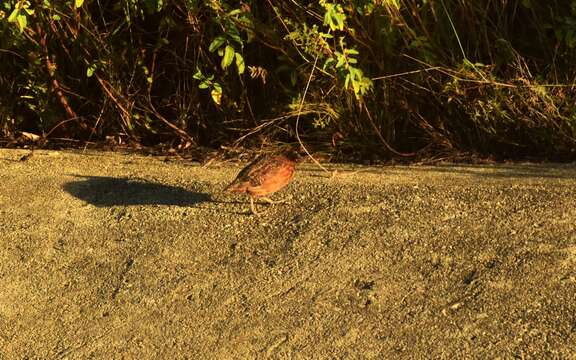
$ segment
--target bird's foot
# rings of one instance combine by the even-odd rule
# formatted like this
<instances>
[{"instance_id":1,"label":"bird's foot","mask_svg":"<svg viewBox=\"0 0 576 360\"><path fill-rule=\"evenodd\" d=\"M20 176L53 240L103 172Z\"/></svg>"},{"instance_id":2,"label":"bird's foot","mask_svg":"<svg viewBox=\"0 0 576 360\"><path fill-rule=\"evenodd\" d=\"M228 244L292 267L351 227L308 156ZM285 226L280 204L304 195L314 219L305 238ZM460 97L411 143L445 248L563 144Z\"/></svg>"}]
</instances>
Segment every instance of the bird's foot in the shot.
<instances>
[{"instance_id":1,"label":"bird's foot","mask_svg":"<svg viewBox=\"0 0 576 360\"><path fill-rule=\"evenodd\" d=\"M259 214L256 210L254 202L254 200L251 196L250 198L250 209L252 214L255 215L259 215Z\"/></svg>"},{"instance_id":2,"label":"bird's foot","mask_svg":"<svg viewBox=\"0 0 576 360\"><path fill-rule=\"evenodd\" d=\"M268 203L273 205L274 204L279 204L287 202L290 198L288 197L278 200L273 200L267 197L262 197L261 199Z\"/></svg>"}]
</instances>

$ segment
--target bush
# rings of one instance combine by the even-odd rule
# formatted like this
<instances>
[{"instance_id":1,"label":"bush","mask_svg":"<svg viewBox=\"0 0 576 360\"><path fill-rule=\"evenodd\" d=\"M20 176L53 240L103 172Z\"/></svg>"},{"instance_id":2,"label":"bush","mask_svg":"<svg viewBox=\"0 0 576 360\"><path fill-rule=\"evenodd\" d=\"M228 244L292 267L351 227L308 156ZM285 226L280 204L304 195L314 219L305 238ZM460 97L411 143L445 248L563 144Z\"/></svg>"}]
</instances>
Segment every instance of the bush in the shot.
<instances>
[{"instance_id":1,"label":"bush","mask_svg":"<svg viewBox=\"0 0 576 360\"><path fill-rule=\"evenodd\" d=\"M576 74L576 0L529 1L379 0L295 2L190 0L51 1L8 0L2 3L0 30L0 131L3 136L12 138L17 131L37 132L48 140L58 138L102 140L110 136L118 142L150 145L169 142L174 147L236 145L251 146L278 141L294 142L298 134L309 147L347 158L387 158L409 152L425 156L463 152L506 158L533 156L560 160L573 158L576 147L576 118L573 80Z\"/></svg>"}]
</instances>

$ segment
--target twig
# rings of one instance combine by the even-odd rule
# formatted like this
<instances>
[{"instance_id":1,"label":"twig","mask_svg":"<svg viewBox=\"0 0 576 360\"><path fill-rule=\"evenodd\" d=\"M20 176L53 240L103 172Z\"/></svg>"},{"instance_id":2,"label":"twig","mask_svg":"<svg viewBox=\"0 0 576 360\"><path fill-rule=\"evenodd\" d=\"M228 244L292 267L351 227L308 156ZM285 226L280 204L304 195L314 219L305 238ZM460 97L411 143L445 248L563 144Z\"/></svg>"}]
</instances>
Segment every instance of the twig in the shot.
<instances>
[{"instance_id":1,"label":"twig","mask_svg":"<svg viewBox=\"0 0 576 360\"><path fill-rule=\"evenodd\" d=\"M63 92L62 88L59 82L53 73L55 71L56 67L50 58L46 40L47 35L43 31L39 24L37 26L37 32L40 39L39 40L40 47L42 48L43 53L48 75L51 79L52 87L57 97L70 119L79 119L79 118L75 111L71 107L66 97ZM79 122L79 124L82 128L86 128L86 126L83 122Z\"/></svg>"},{"instance_id":2,"label":"twig","mask_svg":"<svg viewBox=\"0 0 576 360\"><path fill-rule=\"evenodd\" d=\"M306 95L316 66L319 55L317 52L314 63L303 94L298 111L298 114L296 118L295 127L295 134L298 141L300 145L304 150L308 156L308 157L312 159L314 163L327 173L330 173L330 171L320 164L310 153L306 147L303 143L299 135L299 130L298 130L301 111L303 107ZM335 174L335 171L332 175L332 178Z\"/></svg>"},{"instance_id":3,"label":"twig","mask_svg":"<svg viewBox=\"0 0 576 360\"><path fill-rule=\"evenodd\" d=\"M403 153L399 152L392 148L384 138L375 123L364 101L361 101L361 105L363 109L364 109L373 128L383 144L389 151L399 156L406 157L412 157L416 155L416 152L408 153Z\"/></svg>"},{"instance_id":4,"label":"twig","mask_svg":"<svg viewBox=\"0 0 576 360\"><path fill-rule=\"evenodd\" d=\"M416 74L418 73L431 71L443 69L439 66L434 66L436 67L431 67L424 69L417 70L400 73L388 75L385 76L375 77L371 79L372 81L392 78L399 77L407 75Z\"/></svg>"}]
</instances>

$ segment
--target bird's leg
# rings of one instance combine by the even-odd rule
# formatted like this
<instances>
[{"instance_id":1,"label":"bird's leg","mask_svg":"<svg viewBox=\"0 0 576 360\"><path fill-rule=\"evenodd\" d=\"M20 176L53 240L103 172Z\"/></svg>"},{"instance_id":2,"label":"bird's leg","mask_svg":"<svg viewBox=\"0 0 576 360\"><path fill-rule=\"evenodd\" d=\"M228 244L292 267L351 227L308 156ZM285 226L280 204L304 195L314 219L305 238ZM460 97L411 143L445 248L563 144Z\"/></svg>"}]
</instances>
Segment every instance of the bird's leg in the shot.
<instances>
[{"instance_id":1,"label":"bird's leg","mask_svg":"<svg viewBox=\"0 0 576 360\"><path fill-rule=\"evenodd\" d=\"M250 196L250 207L252 214L257 215L258 215L258 214L255 208L254 204L254 200L252 196Z\"/></svg>"}]
</instances>

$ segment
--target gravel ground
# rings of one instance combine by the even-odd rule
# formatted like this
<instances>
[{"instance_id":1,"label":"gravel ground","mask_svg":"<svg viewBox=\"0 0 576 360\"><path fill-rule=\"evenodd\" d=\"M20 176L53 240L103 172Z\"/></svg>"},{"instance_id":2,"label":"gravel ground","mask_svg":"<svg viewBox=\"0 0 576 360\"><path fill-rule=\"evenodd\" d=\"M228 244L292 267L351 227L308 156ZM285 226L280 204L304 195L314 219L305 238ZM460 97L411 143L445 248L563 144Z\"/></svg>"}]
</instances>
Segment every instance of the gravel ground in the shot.
<instances>
[{"instance_id":1,"label":"gravel ground","mask_svg":"<svg viewBox=\"0 0 576 360\"><path fill-rule=\"evenodd\" d=\"M331 166L337 176L330 177L311 164L299 164L295 180L274 198L288 197L286 204L258 205L261 216L250 215L247 198L220 192L239 170L239 165L214 163L205 168L194 163L118 153L37 151L28 161L20 161L26 150L0 150L0 359L241 358L446 358L517 358L521 359L576 358L576 165L511 164L488 166L377 167Z\"/></svg>"}]
</instances>

